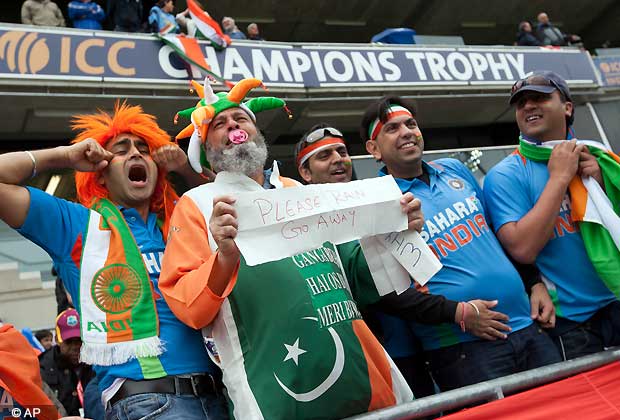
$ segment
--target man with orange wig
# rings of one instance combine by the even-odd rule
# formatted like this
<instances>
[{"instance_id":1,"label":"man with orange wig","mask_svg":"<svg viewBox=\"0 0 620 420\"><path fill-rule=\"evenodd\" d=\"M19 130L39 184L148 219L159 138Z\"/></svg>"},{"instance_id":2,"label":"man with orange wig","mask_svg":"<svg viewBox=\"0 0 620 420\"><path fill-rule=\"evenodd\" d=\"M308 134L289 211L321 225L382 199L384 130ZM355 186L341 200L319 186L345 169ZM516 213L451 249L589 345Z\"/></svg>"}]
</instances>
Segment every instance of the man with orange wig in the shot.
<instances>
[{"instance_id":1,"label":"man with orange wig","mask_svg":"<svg viewBox=\"0 0 620 420\"><path fill-rule=\"evenodd\" d=\"M186 156L157 124L154 117L144 113L139 106L117 104L112 115L104 112L76 117L73 126L79 132L72 145L43 150L8 153L0 156L0 218L24 236L40 246L51 256L80 315L82 340L81 361L95 366L106 411L106 418L149 418L218 419L227 417L219 372L204 350L200 333L182 324L173 314L159 292L158 281L170 213L177 197L166 179L167 172L176 171L182 175L191 173ZM25 188L19 185L39 172L67 167L76 170L76 185L79 204L59 199L35 188Z\"/></svg>"}]
</instances>

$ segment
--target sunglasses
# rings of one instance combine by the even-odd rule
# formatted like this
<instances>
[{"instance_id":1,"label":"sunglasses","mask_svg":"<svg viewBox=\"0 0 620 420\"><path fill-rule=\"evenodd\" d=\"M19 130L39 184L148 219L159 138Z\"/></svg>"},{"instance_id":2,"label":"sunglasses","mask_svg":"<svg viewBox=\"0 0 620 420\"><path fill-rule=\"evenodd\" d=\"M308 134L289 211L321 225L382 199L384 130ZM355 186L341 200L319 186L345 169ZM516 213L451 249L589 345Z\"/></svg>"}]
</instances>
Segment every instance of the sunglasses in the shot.
<instances>
[{"instance_id":1,"label":"sunglasses","mask_svg":"<svg viewBox=\"0 0 620 420\"><path fill-rule=\"evenodd\" d=\"M511 95L513 95L521 89L526 86L549 86L553 87L559 91L563 93L562 89L553 81L546 78L542 76L533 76L528 78L519 80L515 82L511 89Z\"/></svg>"},{"instance_id":2,"label":"sunglasses","mask_svg":"<svg viewBox=\"0 0 620 420\"><path fill-rule=\"evenodd\" d=\"M305 141L308 144L310 144L329 136L334 136L344 138L343 134L338 130L334 128L330 127L323 127L325 128L320 128L313 131L306 136Z\"/></svg>"}]
</instances>

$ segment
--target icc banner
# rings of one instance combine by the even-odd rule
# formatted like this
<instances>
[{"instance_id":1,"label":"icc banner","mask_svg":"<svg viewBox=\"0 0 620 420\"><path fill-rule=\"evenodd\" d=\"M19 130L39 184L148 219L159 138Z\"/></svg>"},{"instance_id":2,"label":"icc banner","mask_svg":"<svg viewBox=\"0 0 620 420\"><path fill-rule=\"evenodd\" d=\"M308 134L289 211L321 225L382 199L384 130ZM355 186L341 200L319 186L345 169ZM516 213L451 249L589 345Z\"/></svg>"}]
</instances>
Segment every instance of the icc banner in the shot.
<instances>
[{"instance_id":1,"label":"icc banner","mask_svg":"<svg viewBox=\"0 0 620 420\"><path fill-rule=\"evenodd\" d=\"M604 86L609 86L620 87L620 56L605 56L603 57L594 57L593 60L601 75L601 79Z\"/></svg>"},{"instance_id":2,"label":"icc banner","mask_svg":"<svg viewBox=\"0 0 620 420\"><path fill-rule=\"evenodd\" d=\"M482 85L508 84L536 69L553 70L566 78L569 83L595 85L597 80L590 56L585 52L567 49L552 50L543 48L481 47L429 48L425 47L364 44L300 44L236 41L227 49L217 52L206 41L199 44L213 72L232 82L248 77L260 78L269 86L296 88L408 87L451 86L455 88ZM2 24L0 28L0 79L4 78L131 82L136 84L177 82L192 78L199 79L203 77L197 68L185 65L172 49L150 35L36 28L28 26Z\"/></svg>"}]
</instances>

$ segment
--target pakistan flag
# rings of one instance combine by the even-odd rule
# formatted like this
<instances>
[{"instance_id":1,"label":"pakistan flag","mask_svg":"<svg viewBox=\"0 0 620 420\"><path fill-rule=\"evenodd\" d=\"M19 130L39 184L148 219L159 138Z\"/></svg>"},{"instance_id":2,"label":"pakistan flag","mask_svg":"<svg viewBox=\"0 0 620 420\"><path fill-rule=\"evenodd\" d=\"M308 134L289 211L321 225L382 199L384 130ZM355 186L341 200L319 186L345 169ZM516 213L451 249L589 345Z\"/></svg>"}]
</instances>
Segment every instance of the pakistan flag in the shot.
<instances>
[{"instance_id":1,"label":"pakistan flag","mask_svg":"<svg viewBox=\"0 0 620 420\"><path fill-rule=\"evenodd\" d=\"M232 403L234 419L337 419L412 400L411 391L387 354L367 328L352 297L347 276L342 267L351 267L351 261L342 261L335 247L326 242L321 248L278 261L250 267L242 261L235 287L222 306L213 328L213 336L219 353L226 386Z\"/></svg>"}]
</instances>

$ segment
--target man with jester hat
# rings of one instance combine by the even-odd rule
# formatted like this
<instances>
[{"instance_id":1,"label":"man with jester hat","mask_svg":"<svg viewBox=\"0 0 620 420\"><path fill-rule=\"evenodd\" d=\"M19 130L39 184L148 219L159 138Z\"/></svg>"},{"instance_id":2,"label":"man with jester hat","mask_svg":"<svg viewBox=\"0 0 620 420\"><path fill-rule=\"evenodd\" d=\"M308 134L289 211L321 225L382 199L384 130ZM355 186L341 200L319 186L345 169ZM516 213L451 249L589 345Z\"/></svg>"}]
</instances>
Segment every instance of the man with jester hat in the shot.
<instances>
[{"instance_id":1,"label":"man with jester hat","mask_svg":"<svg viewBox=\"0 0 620 420\"><path fill-rule=\"evenodd\" d=\"M620 220L620 158L599 142L573 139L574 106L568 85L562 77L550 71L537 71L526 78L517 81L512 88L510 102L515 108L516 121L521 133L517 150L490 170L485 179L484 194L497 237L517 261L536 264L540 270L547 290L551 296L557 316L555 328L548 330L564 359L569 359L600 351L607 347L620 344Z\"/></svg>"},{"instance_id":2,"label":"man with jester hat","mask_svg":"<svg viewBox=\"0 0 620 420\"><path fill-rule=\"evenodd\" d=\"M150 418L207 419L227 418L219 371L204 352L201 334L183 324L173 315L159 291L158 280L171 211L178 198L165 177L170 170L189 177L192 172L182 151L156 123L154 117L144 113L140 107L117 103L113 115L104 112L76 117L72 126L79 132L72 145L43 150L9 153L0 156L0 218L24 236L43 248L52 258L79 313L82 343L81 361L93 365L98 377L107 418L121 419ZM75 169L78 204L59 199L35 188L25 188L19 185L38 173L61 168Z\"/></svg>"},{"instance_id":3,"label":"man with jester hat","mask_svg":"<svg viewBox=\"0 0 620 420\"><path fill-rule=\"evenodd\" d=\"M268 263L248 267L235 242L238 220L234 205L237 195L247 191L259 191L300 186L297 182L280 176L276 161L269 170L264 170L268 152L264 139L256 125L256 111L286 106L278 98L260 97L243 102L247 93L262 84L258 79L244 79L228 93L214 94L208 84L198 92L202 99L196 108L182 111L193 123L177 137L191 136L188 155L193 167L198 170L208 161L217 174L215 181L190 190L181 197L171 220L170 233L159 287L174 313L186 324L203 330L215 343L234 418L246 420L259 419L278 419L341 418L410 401L412 394L401 374L361 318L354 299L379 298L359 245L353 242L337 246L327 241L317 249ZM419 202L407 193L400 201L403 212L407 214L409 229L420 229L423 220ZM335 317L334 323L324 323L321 310L333 304L348 307L347 316Z\"/></svg>"}]
</instances>

